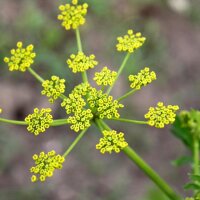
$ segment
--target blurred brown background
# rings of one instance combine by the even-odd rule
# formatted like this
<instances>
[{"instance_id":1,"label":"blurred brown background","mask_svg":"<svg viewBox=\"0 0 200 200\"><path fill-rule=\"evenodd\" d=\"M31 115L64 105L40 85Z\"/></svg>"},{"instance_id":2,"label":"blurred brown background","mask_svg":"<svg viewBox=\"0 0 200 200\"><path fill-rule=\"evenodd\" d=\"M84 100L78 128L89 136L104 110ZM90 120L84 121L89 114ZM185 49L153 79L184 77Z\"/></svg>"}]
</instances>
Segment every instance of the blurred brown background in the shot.
<instances>
[{"instance_id":1,"label":"blurred brown background","mask_svg":"<svg viewBox=\"0 0 200 200\"><path fill-rule=\"evenodd\" d=\"M132 56L113 93L116 98L128 90L129 86L127 77L131 73L136 73L144 67L148 66L157 73L158 79L150 85L144 88L123 102L126 105L120 116L135 119L142 119L150 106L154 106L159 100L169 104L179 104L181 109L200 108L200 60L199 56L200 48L200 1L194 0L86 0L90 6L86 24L80 28L85 53L94 53L100 64L95 70L99 70L106 65L117 71L125 54L115 51L116 36L124 35L129 28L142 32L147 39L146 44ZM28 170L32 164L32 154L54 149L61 153L66 149L77 135L67 127L50 128L46 133L36 137L27 133L26 127L21 127L1 124L0 129L0 200L88 200L92 199L99 200L116 200L120 199L129 200L162 200L166 199L152 182L132 163L122 154L102 155L94 148L99 139L100 135L93 126L85 137L67 158L63 170L55 172L55 176L44 183L32 184L29 179L30 175ZM17 41L22 41L27 45L33 42L37 56L33 68L47 80L53 73L67 80L67 93L69 93L73 86L81 82L81 76L72 74L65 62L68 56L77 50L74 31L65 31L57 20L58 6L69 1L53 0L0 0L0 106L4 111L2 117L22 120L36 107L51 107L55 118L61 118L66 115L61 109L59 100L53 106L49 104L46 98L40 95L41 87L38 83L29 73L9 72L7 67L3 62L4 56L8 55L11 48L15 47ZM171 165L171 161L184 154L188 154L184 147L170 132L170 127L160 130L151 127L113 122L109 123L114 129L125 132L128 143L164 178L179 192L186 195L182 187L188 180L187 173L191 170L189 166L177 168ZM92 79L95 69L89 72L90 79Z\"/></svg>"}]
</instances>

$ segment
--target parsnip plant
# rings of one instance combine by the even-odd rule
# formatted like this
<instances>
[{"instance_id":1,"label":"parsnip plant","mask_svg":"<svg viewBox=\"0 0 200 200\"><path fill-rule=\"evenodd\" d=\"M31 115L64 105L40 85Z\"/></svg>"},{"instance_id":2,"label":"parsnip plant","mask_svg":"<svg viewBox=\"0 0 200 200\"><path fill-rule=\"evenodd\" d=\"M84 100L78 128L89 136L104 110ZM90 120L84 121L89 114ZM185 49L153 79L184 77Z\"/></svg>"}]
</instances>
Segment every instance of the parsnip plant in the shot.
<instances>
[{"instance_id":1,"label":"parsnip plant","mask_svg":"<svg viewBox=\"0 0 200 200\"><path fill-rule=\"evenodd\" d=\"M112 153L123 153L137 165L171 200L177 200L181 198L128 144L125 138L125 134L111 128L104 120L116 120L120 122L153 126L156 128L164 128L166 125L171 124L175 121L176 111L180 108L176 105L166 105L162 102L158 102L156 106L150 107L146 114L144 114L144 120L136 120L124 118L120 116L120 111L124 106L121 102L126 98L156 80L156 73L148 67L144 67L138 74L132 74L127 78L130 82L130 90L126 92L115 100L110 93L115 84L125 67L128 60L138 48L142 47L146 39L140 32L136 32L132 30L128 30L125 35L117 38L116 48L118 52L126 54L120 67L116 71L112 71L106 66L98 72L98 62L95 55L86 55L82 47L79 27L85 24L88 7L88 3L79 4L77 0L72 0L72 2L64 5L60 5L58 18L65 29L74 31L77 41L78 51L66 59L66 65L71 69L73 73L81 73L83 82L74 87L74 88L67 97L65 93L66 88L65 81L54 74L49 80L44 80L40 75L35 72L33 68L36 55L32 44L26 46L23 42L19 41L14 49L10 50L10 55L4 58L4 62L8 65L8 69L11 71L29 72L37 79L43 88L41 94L46 96L50 103L54 103L57 99L61 99L61 107L65 110L66 114L62 119L54 119L49 108L36 108L22 121L0 118L0 122L27 126L27 131L36 136L40 134L45 134L45 131L52 126L60 126L68 124L77 136L73 143L63 152L57 153L53 150L49 152L42 152L33 155L34 166L30 168L32 182L45 181L53 175L55 169L62 169L62 164L66 162L66 158L73 149L85 134L92 124L96 125L97 129L101 134L99 142L96 146L96 149L107 156ZM96 83L97 87L91 86L87 76L87 71L94 68L97 69L93 79Z\"/></svg>"}]
</instances>

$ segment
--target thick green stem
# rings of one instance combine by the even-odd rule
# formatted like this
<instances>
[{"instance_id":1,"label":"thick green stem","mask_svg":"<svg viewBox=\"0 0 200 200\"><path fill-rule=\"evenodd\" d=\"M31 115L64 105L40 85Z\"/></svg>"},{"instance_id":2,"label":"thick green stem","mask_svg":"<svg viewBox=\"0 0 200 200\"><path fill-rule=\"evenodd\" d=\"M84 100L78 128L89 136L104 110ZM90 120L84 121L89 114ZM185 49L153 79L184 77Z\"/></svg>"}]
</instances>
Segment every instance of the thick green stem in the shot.
<instances>
[{"instance_id":1,"label":"thick green stem","mask_svg":"<svg viewBox=\"0 0 200 200\"><path fill-rule=\"evenodd\" d=\"M136 90L134 89L130 91L125 94L117 99L119 102L126 98L134 93L135 93Z\"/></svg>"},{"instance_id":2,"label":"thick green stem","mask_svg":"<svg viewBox=\"0 0 200 200\"><path fill-rule=\"evenodd\" d=\"M113 84L108 88L106 93L109 94L111 91L118 78L122 72L131 54L129 53L127 53L118 71L117 76Z\"/></svg>"},{"instance_id":3,"label":"thick green stem","mask_svg":"<svg viewBox=\"0 0 200 200\"><path fill-rule=\"evenodd\" d=\"M128 146L123 149L124 154L131 160L147 175L166 195L167 196L172 200L180 200L180 198L173 190L158 174L142 159L132 148ZM102 132L103 128L107 130L111 130L110 128L104 121L100 120L96 124Z\"/></svg>"},{"instance_id":4,"label":"thick green stem","mask_svg":"<svg viewBox=\"0 0 200 200\"><path fill-rule=\"evenodd\" d=\"M81 139L84 135L86 133L87 129L84 130L80 133L79 134L70 146L65 152L63 155L63 157L66 157L68 154L69 156L69 154L73 149L76 145Z\"/></svg>"},{"instance_id":5,"label":"thick green stem","mask_svg":"<svg viewBox=\"0 0 200 200\"><path fill-rule=\"evenodd\" d=\"M193 152L194 166L193 172L195 175L199 175L199 139L195 137L194 136L193 145Z\"/></svg>"},{"instance_id":6,"label":"thick green stem","mask_svg":"<svg viewBox=\"0 0 200 200\"><path fill-rule=\"evenodd\" d=\"M80 32L78 28L75 30L77 43L78 49L79 52L83 52L82 47L81 39L80 36ZM82 71L82 78L84 83L87 83L88 81L87 74L85 70L83 73Z\"/></svg>"},{"instance_id":7,"label":"thick green stem","mask_svg":"<svg viewBox=\"0 0 200 200\"><path fill-rule=\"evenodd\" d=\"M148 124L148 122L146 121L135 120L122 118L112 118L108 120L112 120L124 122L136 124Z\"/></svg>"},{"instance_id":8,"label":"thick green stem","mask_svg":"<svg viewBox=\"0 0 200 200\"><path fill-rule=\"evenodd\" d=\"M24 121L13 120L2 118L0 118L0 122L12 124L19 125L26 125L28 124Z\"/></svg>"}]
</instances>

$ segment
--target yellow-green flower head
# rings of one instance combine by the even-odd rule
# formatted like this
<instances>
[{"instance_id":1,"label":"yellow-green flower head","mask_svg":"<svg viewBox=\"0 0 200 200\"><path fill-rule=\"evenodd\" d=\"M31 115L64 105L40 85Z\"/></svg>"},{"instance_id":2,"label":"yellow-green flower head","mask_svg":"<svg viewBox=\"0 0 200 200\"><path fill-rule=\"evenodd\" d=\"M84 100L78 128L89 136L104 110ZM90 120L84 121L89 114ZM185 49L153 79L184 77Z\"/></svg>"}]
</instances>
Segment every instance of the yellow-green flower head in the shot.
<instances>
[{"instance_id":1,"label":"yellow-green flower head","mask_svg":"<svg viewBox=\"0 0 200 200\"><path fill-rule=\"evenodd\" d=\"M105 86L109 85L111 86L114 82L116 78L117 74L117 72L109 70L106 65L102 70L101 72L96 72L95 74L95 78L94 76L93 80L96 81L97 85L101 85Z\"/></svg>"},{"instance_id":2,"label":"yellow-green flower head","mask_svg":"<svg viewBox=\"0 0 200 200\"><path fill-rule=\"evenodd\" d=\"M75 111L74 116L70 116L68 119L69 124L73 124L69 127L76 132L81 131L79 130L83 130L91 126L90 120L91 121L93 117L93 115L90 109L86 109L88 110L82 110L78 112L76 112Z\"/></svg>"},{"instance_id":3,"label":"yellow-green flower head","mask_svg":"<svg viewBox=\"0 0 200 200\"><path fill-rule=\"evenodd\" d=\"M62 26L65 27L66 30L75 29L77 29L79 26L84 24L86 20L85 21L85 16L87 13L88 5L89 4L85 3L81 5L78 5L78 0L72 0L72 4L68 4L62 5L59 6L59 10L62 12L58 15L58 20L61 20L62 22Z\"/></svg>"},{"instance_id":4,"label":"yellow-green flower head","mask_svg":"<svg viewBox=\"0 0 200 200\"><path fill-rule=\"evenodd\" d=\"M92 89L92 88L89 83L82 83L78 85L73 89L72 94L78 94L82 96L86 96Z\"/></svg>"},{"instance_id":5,"label":"yellow-green flower head","mask_svg":"<svg viewBox=\"0 0 200 200\"><path fill-rule=\"evenodd\" d=\"M118 51L122 51L132 53L137 49L142 46L146 39L146 38L142 36L140 32L136 33L135 34L133 30L128 30L127 35L123 36L124 37L119 37L117 38L118 42L118 45L117 43L116 47Z\"/></svg>"},{"instance_id":6,"label":"yellow-green flower head","mask_svg":"<svg viewBox=\"0 0 200 200\"><path fill-rule=\"evenodd\" d=\"M26 121L28 125L27 130L31 133L32 133L37 136L38 135L41 133L45 132L46 129L48 129L53 121L53 118L51 114L51 110L50 108L44 109L44 108L40 110L37 108L35 108L33 114L29 114L25 119L25 123Z\"/></svg>"},{"instance_id":7,"label":"yellow-green flower head","mask_svg":"<svg viewBox=\"0 0 200 200\"><path fill-rule=\"evenodd\" d=\"M2 113L2 109L0 107L0 115Z\"/></svg>"},{"instance_id":8,"label":"yellow-green flower head","mask_svg":"<svg viewBox=\"0 0 200 200\"><path fill-rule=\"evenodd\" d=\"M4 58L4 62L7 63L10 71L19 70L17 71L25 72L34 62L34 58L36 57L36 53L34 51L33 53L34 46L31 44L29 45L25 48L23 48L23 44L22 42L18 42L17 44L17 48L10 51L11 52L11 56L10 57L6 57Z\"/></svg>"},{"instance_id":9,"label":"yellow-green flower head","mask_svg":"<svg viewBox=\"0 0 200 200\"><path fill-rule=\"evenodd\" d=\"M101 119L106 118L110 119L111 118L119 118L120 116L120 114L118 113L118 109L121 108L125 107L116 100L113 100L113 97L111 96L106 95L108 94L103 94L101 90L99 91L97 91L94 87L90 92L87 100L91 109L92 109L96 116L97 116Z\"/></svg>"},{"instance_id":10,"label":"yellow-green flower head","mask_svg":"<svg viewBox=\"0 0 200 200\"><path fill-rule=\"evenodd\" d=\"M73 73L82 72L86 71L87 70L95 67L98 63L95 59L95 55L91 54L92 55L87 56L82 52L78 52L78 54L72 54L68 60L66 61L69 66L69 68L71 68Z\"/></svg>"},{"instance_id":11,"label":"yellow-green flower head","mask_svg":"<svg viewBox=\"0 0 200 200\"><path fill-rule=\"evenodd\" d=\"M144 68L144 69L140 71L137 75L131 75L128 77L130 82L131 82L131 83L130 87L137 90L142 89L140 88L149 84L154 80L156 80L156 73L153 71L149 71L151 70L147 67Z\"/></svg>"},{"instance_id":12,"label":"yellow-green flower head","mask_svg":"<svg viewBox=\"0 0 200 200\"><path fill-rule=\"evenodd\" d=\"M96 145L96 149L100 150L100 151L103 155L105 152L112 153L113 151L117 153L118 153L124 148L127 146L128 146L128 144L125 140L124 137L124 133L120 132L121 133L118 133L114 130L109 131L105 130L103 132L104 137L100 139L99 143Z\"/></svg>"},{"instance_id":13,"label":"yellow-green flower head","mask_svg":"<svg viewBox=\"0 0 200 200\"><path fill-rule=\"evenodd\" d=\"M158 102L157 105L157 107L151 107L150 106L149 111L146 115L145 113L145 118L148 119L148 124L151 126L155 126L157 128L164 128L164 126L168 124L172 124L175 120L176 114L175 114L176 112L179 108L180 107L176 105L172 105L164 106L165 105L161 102Z\"/></svg>"},{"instance_id":14,"label":"yellow-green flower head","mask_svg":"<svg viewBox=\"0 0 200 200\"><path fill-rule=\"evenodd\" d=\"M59 96L65 92L65 79L61 79L57 76L53 76L52 75L51 80L46 80L42 83L43 89L41 92L42 95L46 95L49 99L50 104L51 103L55 103L54 102Z\"/></svg>"},{"instance_id":15,"label":"yellow-green flower head","mask_svg":"<svg viewBox=\"0 0 200 200\"><path fill-rule=\"evenodd\" d=\"M65 108L67 114L72 114L70 113L79 112L77 113L81 112L81 111L86 104L84 100L81 96L81 95L74 93L76 94L71 93L68 98L64 99L62 103L61 102L61 106Z\"/></svg>"},{"instance_id":16,"label":"yellow-green flower head","mask_svg":"<svg viewBox=\"0 0 200 200\"><path fill-rule=\"evenodd\" d=\"M33 155L33 159L36 165L30 168L30 172L33 174L31 178L31 181L34 182L39 181L44 182L48 177L52 177L55 169L62 169L62 165L65 160L66 159L62 156L58 154L53 150L47 153L43 152L42 151L39 155L35 154Z\"/></svg>"}]
</instances>

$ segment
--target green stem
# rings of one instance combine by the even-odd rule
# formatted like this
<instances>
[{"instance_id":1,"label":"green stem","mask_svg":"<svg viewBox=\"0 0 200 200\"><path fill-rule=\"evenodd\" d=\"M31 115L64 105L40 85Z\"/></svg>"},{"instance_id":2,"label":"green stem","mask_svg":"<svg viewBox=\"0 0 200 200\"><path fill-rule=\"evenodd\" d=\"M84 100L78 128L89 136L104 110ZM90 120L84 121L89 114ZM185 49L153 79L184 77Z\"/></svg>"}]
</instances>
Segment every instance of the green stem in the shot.
<instances>
[{"instance_id":1,"label":"green stem","mask_svg":"<svg viewBox=\"0 0 200 200\"><path fill-rule=\"evenodd\" d=\"M51 125L52 126L59 126L68 124L68 123L67 119L56 119L55 121L54 119Z\"/></svg>"},{"instance_id":2,"label":"green stem","mask_svg":"<svg viewBox=\"0 0 200 200\"><path fill-rule=\"evenodd\" d=\"M80 32L78 28L76 29L75 30L77 43L78 49L79 52L83 52L82 47L81 39L80 36ZM84 83L87 83L88 81L87 74L85 70L83 73L82 71L82 78Z\"/></svg>"},{"instance_id":3,"label":"green stem","mask_svg":"<svg viewBox=\"0 0 200 200\"><path fill-rule=\"evenodd\" d=\"M122 118L112 118L108 120L112 120L124 122L138 124L148 124L148 122L146 121L135 120Z\"/></svg>"},{"instance_id":4,"label":"green stem","mask_svg":"<svg viewBox=\"0 0 200 200\"><path fill-rule=\"evenodd\" d=\"M131 95L131 94L135 93L136 89L134 89L130 91L125 94L117 99L119 102L124 99Z\"/></svg>"},{"instance_id":5,"label":"green stem","mask_svg":"<svg viewBox=\"0 0 200 200\"><path fill-rule=\"evenodd\" d=\"M85 130L84 130L80 133L69 147L65 152L63 155L63 157L66 157L73 149L80 140L84 135L87 130L86 128Z\"/></svg>"},{"instance_id":6,"label":"green stem","mask_svg":"<svg viewBox=\"0 0 200 200\"><path fill-rule=\"evenodd\" d=\"M108 88L106 93L109 94L111 91L118 78L122 72L131 54L129 53L127 53L119 69L115 80L113 84Z\"/></svg>"},{"instance_id":7,"label":"green stem","mask_svg":"<svg viewBox=\"0 0 200 200\"><path fill-rule=\"evenodd\" d=\"M44 81L44 79L31 68L28 68L28 70L39 82L43 83Z\"/></svg>"},{"instance_id":8,"label":"green stem","mask_svg":"<svg viewBox=\"0 0 200 200\"><path fill-rule=\"evenodd\" d=\"M199 142L198 138L194 137L193 146L193 151L194 165L194 169L193 170L195 175L199 175Z\"/></svg>"},{"instance_id":9,"label":"green stem","mask_svg":"<svg viewBox=\"0 0 200 200\"><path fill-rule=\"evenodd\" d=\"M28 124L24 121L13 120L2 118L0 118L0 122L9 123L9 124L22 125L26 125Z\"/></svg>"},{"instance_id":10,"label":"green stem","mask_svg":"<svg viewBox=\"0 0 200 200\"><path fill-rule=\"evenodd\" d=\"M131 160L147 175L166 195L167 196L172 200L180 200L180 198L173 190L158 174L142 159L132 148L128 146L123 149L124 154ZM102 120L98 120L99 122L95 124L100 128L101 132L103 129L103 128L107 130L111 130L109 126L103 121Z\"/></svg>"}]
</instances>

